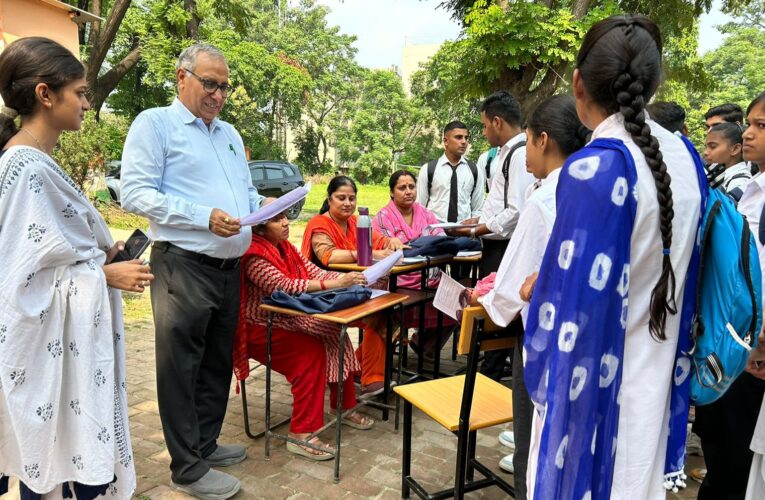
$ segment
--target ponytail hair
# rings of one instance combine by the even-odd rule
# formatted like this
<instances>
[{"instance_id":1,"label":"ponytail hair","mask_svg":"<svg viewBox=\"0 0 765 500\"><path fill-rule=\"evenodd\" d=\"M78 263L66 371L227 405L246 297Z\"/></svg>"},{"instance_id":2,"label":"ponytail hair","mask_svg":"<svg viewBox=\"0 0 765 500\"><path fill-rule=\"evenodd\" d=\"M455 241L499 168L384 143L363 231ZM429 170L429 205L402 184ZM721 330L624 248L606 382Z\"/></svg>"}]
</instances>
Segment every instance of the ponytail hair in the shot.
<instances>
[{"instance_id":1,"label":"ponytail hair","mask_svg":"<svg viewBox=\"0 0 765 500\"><path fill-rule=\"evenodd\" d=\"M320 214L323 214L329 211L329 199L333 193L343 186L350 186L356 194L358 192L356 184L350 177L343 175L337 175L329 183L327 189L327 197L324 201L320 209Z\"/></svg>"},{"instance_id":2,"label":"ponytail hair","mask_svg":"<svg viewBox=\"0 0 765 500\"><path fill-rule=\"evenodd\" d=\"M624 15L610 17L594 24L586 34L576 62L583 85L594 102L610 114L619 112L623 118L625 128L642 152L652 173L657 191L663 252L661 275L651 294L649 328L652 336L658 340L666 340L665 330L667 313L676 314L677 310L675 298L676 286L674 273L669 255L672 239L672 222L674 215L671 182L657 139L653 135L645 120L645 107L661 82L662 42L659 29L653 21L643 15Z\"/></svg>"},{"instance_id":3,"label":"ponytail hair","mask_svg":"<svg viewBox=\"0 0 765 500\"><path fill-rule=\"evenodd\" d=\"M575 100L572 96L558 95L550 98L541 103L530 115L527 122L527 129L537 138L543 131L554 141L562 154L567 157L583 147L589 139L591 131L582 124L576 111Z\"/></svg>"},{"instance_id":4,"label":"ponytail hair","mask_svg":"<svg viewBox=\"0 0 765 500\"><path fill-rule=\"evenodd\" d=\"M715 124L711 127L708 133L718 133L728 141L731 145L742 144L743 142L743 129L741 125L737 123L725 122Z\"/></svg>"},{"instance_id":5,"label":"ponytail hair","mask_svg":"<svg viewBox=\"0 0 765 500\"><path fill-rule=\"evenodd\" d=\"M70 51L55 41L42 37L28 37L19 39L10 44L0 55L0 95L5 104L5 111L9 108L22 117L22 121L37 110L38 102L35 89L38 84L43 83L55 92L73 81L84 77L84 67ZM18 131L13 119L5 112L0 115L0 149L4 148L7 143Z\"/></svg>"}]
</instances>

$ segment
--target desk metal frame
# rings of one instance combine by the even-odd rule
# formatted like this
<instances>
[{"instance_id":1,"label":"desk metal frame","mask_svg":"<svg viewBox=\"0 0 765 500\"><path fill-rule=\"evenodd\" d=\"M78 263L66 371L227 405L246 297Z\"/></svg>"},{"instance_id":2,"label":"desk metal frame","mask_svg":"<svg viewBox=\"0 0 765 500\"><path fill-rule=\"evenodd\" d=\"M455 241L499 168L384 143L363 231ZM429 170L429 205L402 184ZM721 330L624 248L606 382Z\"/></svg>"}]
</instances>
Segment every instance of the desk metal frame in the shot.
<instances>
[{"instance_id":1,"label":"desk metal frame","mask_svg":"<svg viewBox=\"0 0 765 500\"><path fill-rule=\"evenodd\" d=\"M345 344L348 324L389 308L400 306L405 300L405 296L391 293L377 298L355 307L333 313L310 315L316 318L338 323L341 327L339 340L338 361L339 366L336 415L334 419L310 435L304 440L297 440L285 434L280 434L274 431L271 426L271 394L272 330L273 314L278 313L297 315L305 315L305 313L262 304L261 308L268 311L266 344L266 391L265 414L265 459L270 460L270 441L272 437L320 451L334 453L334 483L339 482L342 419L344 415L342 408L343 396L343 379ZM334 424L335 426L335 450L324 448L307 442ZM358 309L357 313L348 318L338 318L341 313ZM386 378L388 374L387 369L389 358L392 365L392 356L386 355ZM375 307L375 301L385 302L384 307ZM369 404L366 400L360 400L357 405ZM398 423L398 401L397 397L396 414L396 420ZM389 327L386 338L390 339L392 335ZM384 418L387 418L387 409L384 409ZM390 390L388 382L386 386L386 393ZM356 409L354 408L344 414L348 414Z\"/></svg>"}]
</instances>

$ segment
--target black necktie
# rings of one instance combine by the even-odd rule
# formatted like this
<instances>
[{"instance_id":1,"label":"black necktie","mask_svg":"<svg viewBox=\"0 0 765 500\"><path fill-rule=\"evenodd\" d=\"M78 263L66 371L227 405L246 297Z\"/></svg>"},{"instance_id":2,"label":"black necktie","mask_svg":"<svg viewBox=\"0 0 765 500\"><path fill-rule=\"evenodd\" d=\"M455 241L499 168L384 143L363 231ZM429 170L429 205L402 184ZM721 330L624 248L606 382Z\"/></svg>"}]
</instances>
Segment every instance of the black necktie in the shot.
<instances>
[{"instance_id":1,"label":"black necktie","mask_svg":"<svg viewBox=\"0 0 765 500\"><path fill-rule=\"evenodd\" d=\"M452 168L452 172L450 190L450 195L447 222L457 222L458 216L458 187L457 168L459 164L457 166L449 164Z\"/></svg>"}]
</instances>

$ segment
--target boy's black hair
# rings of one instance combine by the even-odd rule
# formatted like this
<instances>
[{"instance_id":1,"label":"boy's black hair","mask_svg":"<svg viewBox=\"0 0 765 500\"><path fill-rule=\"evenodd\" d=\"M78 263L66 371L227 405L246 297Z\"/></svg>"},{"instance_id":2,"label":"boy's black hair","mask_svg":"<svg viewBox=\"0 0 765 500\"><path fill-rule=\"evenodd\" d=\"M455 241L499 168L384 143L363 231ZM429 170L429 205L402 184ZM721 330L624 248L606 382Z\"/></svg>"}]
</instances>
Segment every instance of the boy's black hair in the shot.
<instances>
[{"instance_id":1,"label":"boy's black hair","mask_svg":"<svg viewBox=\"0 0 765 500\"><path fill-rule=\"evenodd\" d=\"M686 113L684 109L675 102L657 101L646 106L646 110L648 111L650 118L666 129L671 132L680 132L682 133L686 118Z\"/></svg>"},{"instance_id":2,"label":"boy's black hair","mask_svg":"<svg viewBox=\"0 0 765 500\"><path fill-rule=\"evenodd\" d=\"M704 115L705 120L715 116L720 116L725 122L739 123L743 123L743 113L742 109L739 105L732 103L727 103L710 108Z\"/></svg>"},{"instance_id":3,"label":"boy's black hair","mask_svg":"<svg viewBox=\"0 0 765 500\"><path fill-rule=\"evenodd\" d=\"M505 91L496 91L485 99L481 106L481 112L484 112L489 120L497 116L501 118L510 125L517 126L522 126L520 105L515 97L511 94Z\"/></svg>"}]
</instances>

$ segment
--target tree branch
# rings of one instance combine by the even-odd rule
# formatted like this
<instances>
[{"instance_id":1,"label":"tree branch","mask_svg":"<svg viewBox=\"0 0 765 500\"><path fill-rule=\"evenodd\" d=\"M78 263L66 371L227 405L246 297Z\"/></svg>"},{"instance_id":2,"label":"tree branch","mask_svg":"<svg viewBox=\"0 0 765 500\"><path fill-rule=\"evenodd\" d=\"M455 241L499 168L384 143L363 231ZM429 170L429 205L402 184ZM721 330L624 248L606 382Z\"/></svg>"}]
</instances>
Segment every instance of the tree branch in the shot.
<instances>
[{"instance_id":1,"label":"tree branch","mask_svg":"<svg viewBox=\"0 0 765 500\"><path fill-rule=\"evenodd\" d=\"M574 16L577 20L582 19L587 12L587 11L592 0L575 0L572 4L571 11Z\"/></svg>"},{"instance_id":2,"label":"tree branch","mask_svg":"<svg viewBox=\"0 0 765 500\"><path fill-rule=\"evenodd\" d=\"M87 63L86 79L91 88L95 88L100 70L117 33L120 25L131 3L131 0L115 0L114 4L107 17L103 27L95 27L101 23L94 23L93 29L96 30L91 34L90 41L90 48ZM93 0L94 12L96 7L100 12L100 0Z\"/></svg>"},{"instance_id":3,"label":"tree branch","mask_svg":"<svg viewBox=\"0 0 765 500\"><path fill-rule=\"evenodd\" d=\"M102 76L98 80L92 100L92 105L98 116L105 100L116 87L120 80L136 65L140 58L141 50L136 42L133 48L120 62L113 66Z\"/></svg>"}]
</instances>

